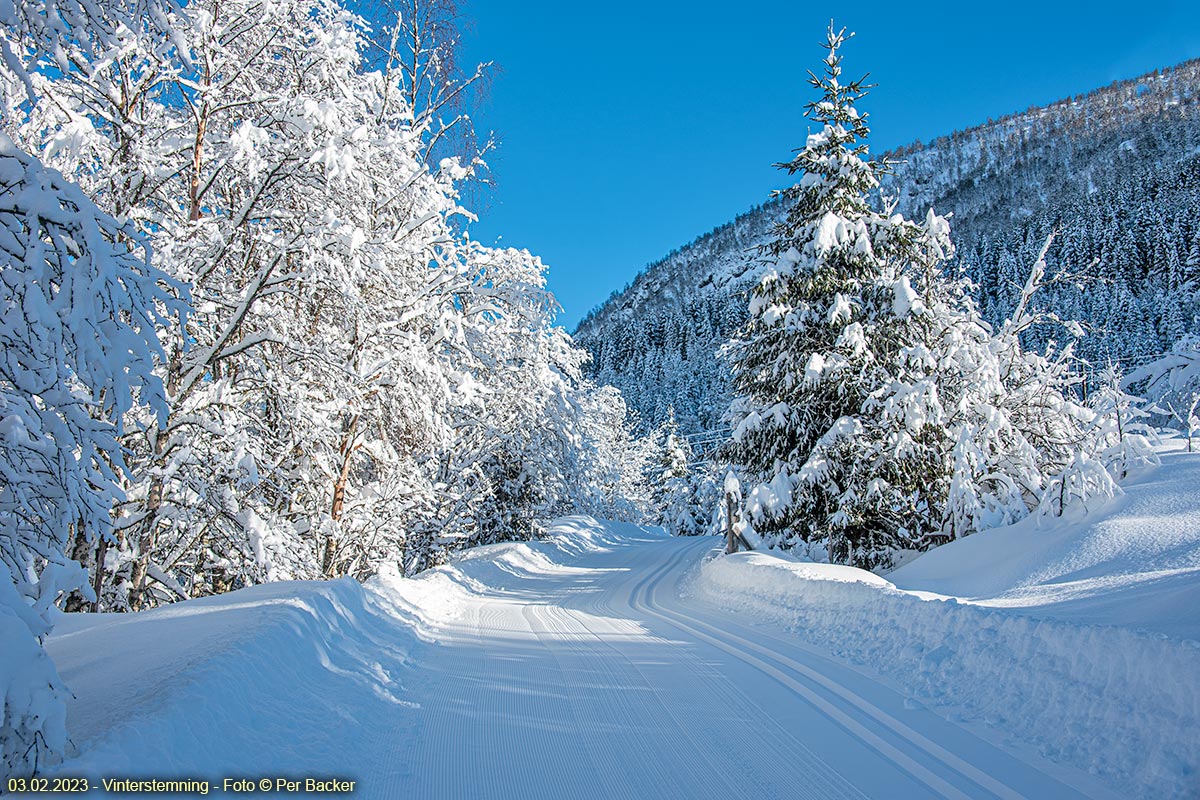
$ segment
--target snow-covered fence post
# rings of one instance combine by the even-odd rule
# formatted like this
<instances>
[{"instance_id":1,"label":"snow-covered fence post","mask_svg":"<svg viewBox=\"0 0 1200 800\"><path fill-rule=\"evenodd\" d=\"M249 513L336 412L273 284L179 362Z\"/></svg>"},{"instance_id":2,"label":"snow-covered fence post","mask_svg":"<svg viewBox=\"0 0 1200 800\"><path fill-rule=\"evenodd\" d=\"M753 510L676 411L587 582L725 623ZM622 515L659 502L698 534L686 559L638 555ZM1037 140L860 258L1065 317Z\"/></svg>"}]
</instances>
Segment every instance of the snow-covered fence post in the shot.
<instances>
[{"instance_id":1,"label":"snow-covered fence post","mask_svg":"<svg viewBox=\"0 0 1200 800\"><path fill-rule=\"evenodd\" d=\"M737 543L734 528L734 518L735 508L733 494L726 493L725 497L726 507L726 554L737 553Z\"/></svg>"},{"instance_id":2,"label":"snow-covered fence post","mask_svg":"<svg viewBox=\"0 0 1200 800\"><path fill-rule=\"evenodd\" d=\"M740 484L733 471L729 469L724 480L724 491L726 534L726 554L737 553L740 536L737 526L741 497Z\"/></svg>"}]
</instances>

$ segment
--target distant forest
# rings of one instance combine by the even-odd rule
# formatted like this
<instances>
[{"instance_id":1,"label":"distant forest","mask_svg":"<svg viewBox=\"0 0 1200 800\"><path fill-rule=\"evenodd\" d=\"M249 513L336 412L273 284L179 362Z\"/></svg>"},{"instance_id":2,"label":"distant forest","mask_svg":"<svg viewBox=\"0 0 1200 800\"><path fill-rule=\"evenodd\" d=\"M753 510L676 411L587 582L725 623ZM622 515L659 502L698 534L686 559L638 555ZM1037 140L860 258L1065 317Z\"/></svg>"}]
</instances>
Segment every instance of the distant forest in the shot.
<instances>
[{"instance_id":1,"label":"distant forest","mask_svg":"<svg viewBox=\"0 0 1200 800\"><path fill-rule=\"evenodd\" d=\"M923 143L917 142L884 155L894 164L881 193L908 217L921 218L930 207L950 216L956 253L950 267L971 277L984 318L996 325L1008 316L1031 265L1049 233L1056 234L1047 258L1051 269L1069 277L1041 294L1042 305L1064 319L1078 320L1086 330L1075 349L1085 362L1098 368L1112 361L1126 368L1169 349L1185 333L1198 331L1197 283L1200 278L1200 59L1175 66ZM758 278L758 246L769 238L781 212L777 201L770 200L648 266L632 283L589 314L576 329L575 340L591 353L590 378L619 388L646 429L664 422L672 408L684 433L718 429L729 401L728 368L714 353L746 319L746 292ZM1026 345L1064 347L1072 339L1061 328L1045 327L1030 332Z\"/></svg>"}]
</instances>

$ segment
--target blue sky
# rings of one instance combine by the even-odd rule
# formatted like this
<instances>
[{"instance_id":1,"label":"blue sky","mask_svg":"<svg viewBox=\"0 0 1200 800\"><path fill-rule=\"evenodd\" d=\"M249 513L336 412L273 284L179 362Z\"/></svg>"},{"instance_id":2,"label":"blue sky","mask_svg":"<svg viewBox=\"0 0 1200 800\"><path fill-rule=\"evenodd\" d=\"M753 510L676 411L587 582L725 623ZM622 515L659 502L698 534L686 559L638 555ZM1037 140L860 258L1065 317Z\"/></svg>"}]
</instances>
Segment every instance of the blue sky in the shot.
<instances>
[{"instance_id":1,"label":"blue sky","mask_svg":"<svg viewBox=\"0 0 1200 800\"><path fill-rule=\"evenodd\" d=\"M466 0L468 60L495 60L502 68L476 118L477 129L496 131L501 146L489 158L497 186L479 199L481 220L471 228L478 241L528 248L550 264L549 284L564 309L558 321L569 328L652 261L763 200L787 179L770 165L786 160L807 134L802 105L813 96L804 78L824 54L819 46L830 17L858 34L843 50L848 77L867 72L878 86L859 108L869 114L874 152L938 135L1200 56L1200 9L1188 2L1121 3L921 3L683 2L613 0L602 5L543 0Z\"/></svg>"}]
</instances>

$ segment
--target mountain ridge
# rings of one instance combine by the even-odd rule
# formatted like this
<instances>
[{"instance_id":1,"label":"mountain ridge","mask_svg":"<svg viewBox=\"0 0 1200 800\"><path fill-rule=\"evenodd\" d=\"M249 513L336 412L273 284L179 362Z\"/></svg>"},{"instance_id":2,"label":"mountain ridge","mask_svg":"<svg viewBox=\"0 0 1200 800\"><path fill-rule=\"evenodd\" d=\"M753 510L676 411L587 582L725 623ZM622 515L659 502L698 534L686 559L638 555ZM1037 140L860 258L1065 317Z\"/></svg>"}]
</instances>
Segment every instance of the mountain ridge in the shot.
<instances>
[{"instance_id":1,"label":"mountain ridge","mask_svg":"<svg viewBox=\"0 0 1200 800\"><path fill-rule=\"evenodd\" d=\"M1088 293L1058 289L1042 298L1061 313L1088 322L1096 333L1080 343L1080 352L1094 361L1136 359L1164 349L1183 332L1197 329L1194 283L1200 275L1200 58L1008 115L922 143L918 141L886 152L881 159L896 162L881 189L908 216L923 215L930 206L950 214L957 255L950 268L964 271L977 285L976 298L987 319L997 323L1012 309L1014 290L1049 232L1056 231L1050 266L1095 269L1101 287ZM591 353L590 378L619 387L646 427L658 425L674 410L683 428L692 432L716 428L729 398L723 366L712 355L745 319L745 293L755 281L755 249L769 238L783 207L773 197L650 263L628 285L586 315L575 330L575 340Z\"/></svg>"}]
</instances>

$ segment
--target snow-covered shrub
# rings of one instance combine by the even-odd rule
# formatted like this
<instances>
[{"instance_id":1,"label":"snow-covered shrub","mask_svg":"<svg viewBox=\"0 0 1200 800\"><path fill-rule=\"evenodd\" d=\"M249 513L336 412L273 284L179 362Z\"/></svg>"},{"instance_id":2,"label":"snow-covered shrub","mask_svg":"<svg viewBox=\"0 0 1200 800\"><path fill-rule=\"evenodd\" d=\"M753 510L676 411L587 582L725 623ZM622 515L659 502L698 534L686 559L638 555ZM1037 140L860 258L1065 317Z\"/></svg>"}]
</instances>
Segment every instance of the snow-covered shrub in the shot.
<instances>
[{"instance_id":1,"label":"snow-covered shrub","mask_svg":"<svg viewBox=\"0 0 1200 800\"><path fill-rule=\"evenodd\" d=\"M1162 418L1166 425L1181 431L1187 438L1189 451L1191 451L1193 438L1200 432L1200 335L1186 334L1179 339L1168 354L1132 371L1122 382L1123 387L1141 387L1154 402L1148 410Z\"/></svg>"},{"instance_id":2,"label":"snow-covered shrub","mask_svg":"<svg viewBox=\"0 0 1200 800\"><path fill-rule=\"evenodd\" d=\"M1160 463L1153 446L1158 440L1156 432L1148 422L1151 413L1144 409L1145 401L1122 388L1122 376L1111 363L1100 372L1098 386L1089 399L1089 406L1095 415L1091 435L1094 439L1093 449L1115 480L1120 481L1139 468Z\"/></svg>"}]
</instances>

